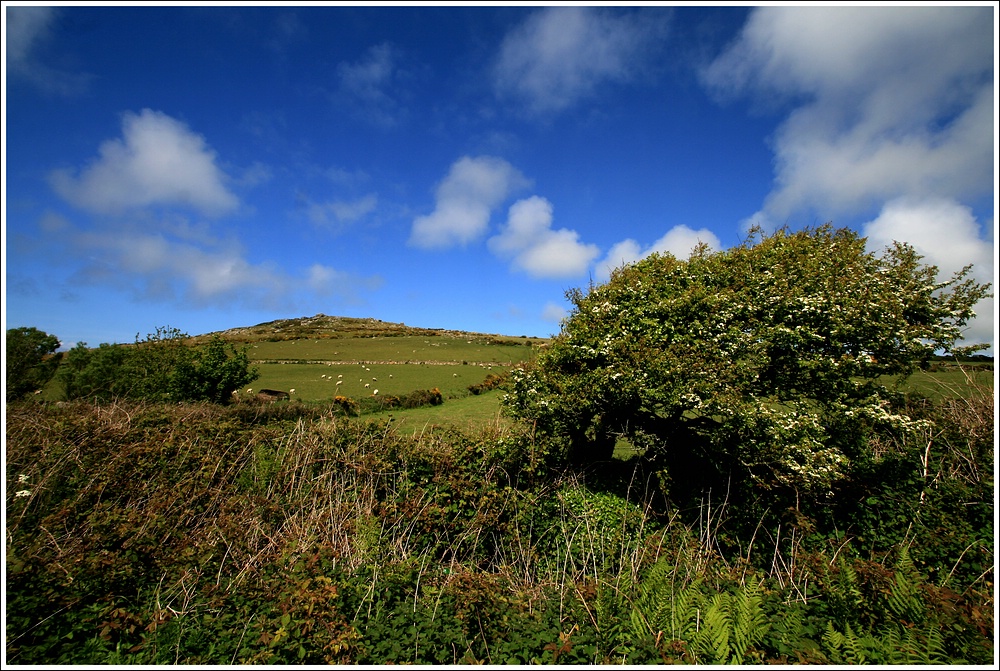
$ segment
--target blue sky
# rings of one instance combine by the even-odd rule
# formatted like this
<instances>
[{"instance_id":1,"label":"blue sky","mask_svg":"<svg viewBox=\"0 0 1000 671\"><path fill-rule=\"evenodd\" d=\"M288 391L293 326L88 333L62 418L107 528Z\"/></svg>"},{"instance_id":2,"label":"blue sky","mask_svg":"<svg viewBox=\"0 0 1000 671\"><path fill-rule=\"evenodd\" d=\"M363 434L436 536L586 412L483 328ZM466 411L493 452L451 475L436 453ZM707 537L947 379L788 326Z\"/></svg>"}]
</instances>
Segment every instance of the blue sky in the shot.
<instances>
[{"instance_id":1,"label":"blue sky","mask_svg":"<svg viewBox=\"0 0 1000 671\"><path fill-rule=\"evenodd\" d=\"M192 334L317 313L375 318L414 325L516 335L554 335L568 309L564 291L606 279L610 268L660 250L685 258L699 240L721 250L738 243L751 223L796 228L829 222L859 230L877 251L893 240L907 241L947 273L973 262L980 281L993 281L996 192L995 79L996 8L992 2L970 7L652 6L627 8L530 6L408 7L290 6L40 7L9 3L4 8L5 53L4 146L5 328L32 325L72 343L129 342L166 324ZM981 304L969 338L993 343L993 300Z\"/></svg>"}]
</instances>

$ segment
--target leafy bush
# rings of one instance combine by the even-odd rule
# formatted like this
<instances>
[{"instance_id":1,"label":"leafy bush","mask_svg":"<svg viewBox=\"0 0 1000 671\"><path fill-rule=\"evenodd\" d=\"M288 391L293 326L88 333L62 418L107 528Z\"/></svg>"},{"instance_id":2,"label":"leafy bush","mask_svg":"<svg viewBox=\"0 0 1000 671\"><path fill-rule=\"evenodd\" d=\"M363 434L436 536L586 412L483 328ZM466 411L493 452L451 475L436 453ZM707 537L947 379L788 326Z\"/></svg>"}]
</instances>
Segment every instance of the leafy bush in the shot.
<instances>
[{"instance_id":1,"label":"leafy bush","mask_svg":"<svg viewBox=\"0 0 1000 671\"><path fill-rule=\"evenodd\" d=\"M672 494L698 499L703 491L758 487L782 489L794 498L824 497L865 449L869 438L877 430L914 431L925 425L890 407L898 396L886 385L886 376L907 376L938 350L956 351L963 325L973 316L972 307L989 289L967 278L969 267L940 284L934 267L922 265L914 249L898 243L879 256L865 251L865 240L850 230L827 226L795 233L753 234L745 244L714 254L702 245L685 261L659 253L615 271L607 284L567 294L575 306L560 335L539 356L535 365L515 369L504 404L510 414L532 422L539 436L555 443L570 464L610 460L618 437L663 460L678 490Z\"/></svg>"},{"instance_id":2,"label":"leafy bush","mask_svg":"<svg viewBox=\"0 0 1000 671\"><path fill-rule=\"evenodd\" d=\"M443 397L439 389L436 387L430 390L419 390L412 392L404 397L401 403L403 408L413 408L425 406L434 406L441 405L444 401Z\"/></svg>"},{"instance_id":3,"label":"leafy bush","mask_svg":"<svg viewBox=\"0 0 1000 671\"><path fill-rule=\"evenodd\" d=\"M52 378L59 364L60 356L54 355L60 343L56 337L32 327L23 327L6 330L6 358L5 362L6 400L10 402L42 388Z\"/></svg>"},{"instance_id":4,"label":"leafy bush","mask_svg":"<svg viewBox=\"0 0 1000 671\"><path fill-rule=\"evenodd\" d=\"M168 327L162 327L142 341L137 338L134 346L103 344L96 349L90 349L81 342L69 352L59 374L68 399L85 398L99 400L125 399L192 401L206 400L217 403L229 402L233 392L259 377L256 369L251 368L246 347L239 349L216 336L206 345L198 348L185 344L186 334Z\"/></svg>"},{"instance_id":5,"label":"leafy bush","mask_svg":"<svg viewBox=\"0 0 1000 671\"><path fill-rule=\"evenodd\" d=\"M508 376L490 373L482 382L469 386L468 389L473 395L478 395L497 388L503 385L506 381Z\"/></svg>"}]
</instances>

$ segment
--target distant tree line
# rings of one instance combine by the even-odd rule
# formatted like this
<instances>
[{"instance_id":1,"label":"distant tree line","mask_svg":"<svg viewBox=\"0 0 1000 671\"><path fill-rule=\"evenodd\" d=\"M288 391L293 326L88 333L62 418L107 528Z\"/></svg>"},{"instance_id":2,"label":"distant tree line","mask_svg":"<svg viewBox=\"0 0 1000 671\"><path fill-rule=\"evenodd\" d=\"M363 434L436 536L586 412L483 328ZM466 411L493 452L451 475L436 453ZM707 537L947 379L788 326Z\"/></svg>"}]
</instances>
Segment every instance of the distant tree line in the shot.
<instances>
[{"instance_id":1,"label":"distant tree line","mask_svg":"<svg viewBox=\"0 0 1000 671\"><path fill-rule=\"evenodd\" d=\"M196 347L187 344L188 335L175 328L161 327L141 341L137 334L135 344L102 344L95 349L81 342L66 353L56 353L59 343L57 338L32 327L7 330L7 401L16 400L42 388L55 376L62 383L67 400L86 398L96 400L128 399L158 401L205 401L224 403L230 401L233 391L260 377L258 370L251 367L246 347L237 348L216 335L205 345Z\"/></svg>"}]
</instances>

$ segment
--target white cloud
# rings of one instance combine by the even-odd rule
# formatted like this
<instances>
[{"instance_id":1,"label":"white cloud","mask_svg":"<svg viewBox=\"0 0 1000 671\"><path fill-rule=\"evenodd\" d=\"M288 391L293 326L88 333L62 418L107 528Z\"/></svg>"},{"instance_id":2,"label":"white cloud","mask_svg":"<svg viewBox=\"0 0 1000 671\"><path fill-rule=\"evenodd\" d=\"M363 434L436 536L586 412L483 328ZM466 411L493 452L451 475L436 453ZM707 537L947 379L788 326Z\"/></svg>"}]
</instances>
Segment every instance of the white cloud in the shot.
<instances>
[{"instance_id":1,"label":"white cloud","mask_svg":"<svg viewBox=\"0 0 1000 671\"><path fill-rule=\"evenodd\" d=\"M315 225L340 225L354 222L373 212L377 206L378 200L376 194L370 194L356 200L350 201L336 200L323 203L309 203L306 209L309 218Z\"/></svg>"},{"instance_id":2,"label":"white cloud","mask_svg":"<svg viewBox=\"0 0 1000 671\"><path fill-rule=\"evenodd\" d=\"M391 45L384 43L370 47L362 59L354 63L341 62L337 67L337 74L341 93L356 109L357 117L380 126L389 127L397 123L401 108L389 91L399 71L396 65L398 54Z\"/></svg>"},{"instance_id":3,"label":"white cloud","mask_svg":"<svg viewBox=\"0 0 1000 671\"><path fill-rule=\"evenodd\" d=\"M184 219L138 215L127 220L120 218L104 220L89 228L82 227L57 214L45 213L37 222L46 255L57 267L73 269L69 286L75 289L82 285L109 287L141 299L199 307L226 307L241 305L257 308L287 310L309 297L334 298L350 303L357 303L365 292L378 288L383 281L377 275L361 276L317 263L298 272L290 272L269 261L253 262L241 243L233 237L219 238L204 224L191 224Z\"/></svg>"},{"instance_id":4,"label":"white cloud","mask_svg":"<svg viewBox=\"0 0 1000 671\"><path fill-rule=\"evenodd\" d=\"M868 249L877 254L896 241L909 243L924 258L922 262L939 267L939 281L944 281L967 265L973 264L972 277L981 283L994 282L994 244L981 236L981 229L970 209L952 200L936 198L915 199L911 198L900 198L887 203L877 218L864 224L863 231L868 240ZM968 342L994 342L994 299L985 299L975 306L977 317L969 326L966 336Z\"/></svg>"},{"instance_id":5,"label":"white cloud","mask_svg":"<svg viewBox=\"0 0 1000 671\"><path fill-rule=\"evenodd\" d=\"M427 249L451 247L457 245L464 245L484 234L487 229L492 210L498 206L514 191L527 186L528 182L520 172L504 160L490 156L466 157L461 158L452 165L447 176L437 187L435 211L430 214L418 217L413 222L410 240L411 245Z\"/></svg>"},{"instance_id":6,"label":"white cloud","mask_svg":"<svg viewBox=\"0 0 1000 671\"><path fill-rule=\"evenodd\" d=\"M38 53L44 45L52 41L53 26L58 17L58 12L55 8L38 6L13 6L4 8L5 14L5 34L4 38L7 73L13 78L22 78L47 93L63 95L73 95L82 92L86 87L90 78L88 74L67 72L50 67L43 62Z\"/></svg>"},{"instance_id":7,"label":"white cloud","mask_svg":"<svg viewBox=\"0 0 1000 671\"><path fill-rule=\"evenodd\" d=\"M541 316L543 320L551 322L559 323L569 315L566 308L552 302L547 302L543 308Z\"/></svg>"},{"instance_id":8,"label":"white cloud","mask_svg":"<svg viewBox=\"0 0 1000 671\"><path fill-rule=\"evenodd\" d=\"M625 14L586 7L546 8L534 13L505 37L494 72L497 93L525 102L530 111L538 113L557 112L592 94L604 83L628 81L651 60L649 50L662 35L663 25L660 14Z\"/></svg>"},{"instance_id":9,"label":"white cloud","mask_svg":"<svg viewBox=\"0 0 1000 671\"><path fill-rule=\"evenodd\" d=\"M73 205L96 213L113 214L154 205L187 206L206 214L220 214L235 209L239 204L238 199L225 187L226 177L216 164L216 153L208 147L203 137L192 132L182 123L162 113L146 109L137 115L128 112L123 118L123 138L105 141L99 148L99 157L82 171L58 170L49 175L51 183L56 192Z\"/></svg>"},{"instance_id":10,"label":"white cloud","mask_svg":"<svg viewBox=\"0 0 1000 671\"><path fill-rule=\"evenodd\" d=\"M813 208L825 219L862 211L903 195L954 198L990 193L993 188L993 147L994 117L992 9L983 7L832 7L814 8L773 6L754 9L738 40L703 72L703 82L723 98L748 91L754 98L790 102L796 106L774 136L776 181L762 208L771 220L781 221Z\"/></svg>"},{"instance_id":11,"label":"white cloud","mask_svg":"<svg viewBox=\"0 0 1000 671\"><path fill-rule=\"evenodd\" d=\"M615 244L604 258L595 265L595 278L599 281L606 281L610 276L611 271L622 266L636 262L656 252L662 253L667 252L680 259L687 259L698 244L703 243L716 250L721 248L720 240L714 233L705 228L694 230L685 225L677 225L644 250L634 239L627 239Z\"/></svg>"},{"instance_id":12,"label":"white cloud","mask_svg":"<svg viewBox=\"0 0 1000 671\"><path fill-rule=\"evenodd\" d=\"M9 68L20 67L28 61L32 51L36 44L47 37L52 22L55 17L55 8L49 7L30 6L6 8L6 29L5 40L7 64Z\"/></svg>"},{"instance_id":13,"label":"white cloud","mask_svg":"<svg viewBox=\"0 0 1000 671\"><path fill-rule=\"evenodd\" d=\"M598 246L580 243L578 232L566 229L552 230L553 209L548 200L537 195L514 203L510 208L506 225L499 234L488 241L488 245L495 254L512 259L513 266L524 271L533 277L559 278L576 276L585 272L589 265L599 254Z\"/></svg>"},{"instance_id":14,"label":"white cloud","mask_svg":"<svg viewBox=\"0 0 1000 671\"><path fill-rule=\"evenodd\" d=\"M374 290L383 285L383 279L379 276L360 277L322 264L313 264L307 271L307 285L314 294L321 297L338 296L352 303L358 303L357 289Z\"/></svg>"}]
</instances>

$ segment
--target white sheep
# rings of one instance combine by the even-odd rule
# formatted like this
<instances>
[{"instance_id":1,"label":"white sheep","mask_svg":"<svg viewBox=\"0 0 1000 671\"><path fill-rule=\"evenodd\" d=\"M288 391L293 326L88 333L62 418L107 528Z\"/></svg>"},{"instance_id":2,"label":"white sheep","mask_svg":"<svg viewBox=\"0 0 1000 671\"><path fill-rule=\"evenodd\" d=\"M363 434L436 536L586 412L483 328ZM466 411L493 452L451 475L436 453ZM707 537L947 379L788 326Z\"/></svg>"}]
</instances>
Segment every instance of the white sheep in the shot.
<instances>
[{"instance_id":1,"label":"white sheep","mask_svg":"<svg viewBox=\"0 0 1000 671\"><path fill-rule=\"evenodd\" d=\"M377 381L377 379L378 378L374 377L373 376L372 381Z\"/></svg>"},{"instance_id":2,"label":"white sheep","mask_svg":"<svg viewBox=\"0 0 1000 671\"><path fill-rule=\"evenodd\" d=\"M373 395L377 395L378 393L378 389L376 389L373 391Z\"/></svg>"},{"instance_id":3,"label":"white sheep","mask_svg":"<svg viewBox=\"0 0 1000 671\"><path fill-rule=\"evenodd\" d=\"M289 390L290 395L291 394L294 394L296 390L293 388Z\"/></svg>"},{"instance_id":4,"label":"white sheep","mask_svg":"<svg viewBox=\"0 0 1000 671\"><path fill-rule=\"evenodd\" d=\"M369 388L370 386L371 385L367 383L365 384L364 385L365 388Z\"/></svg>"}]
</instances>

